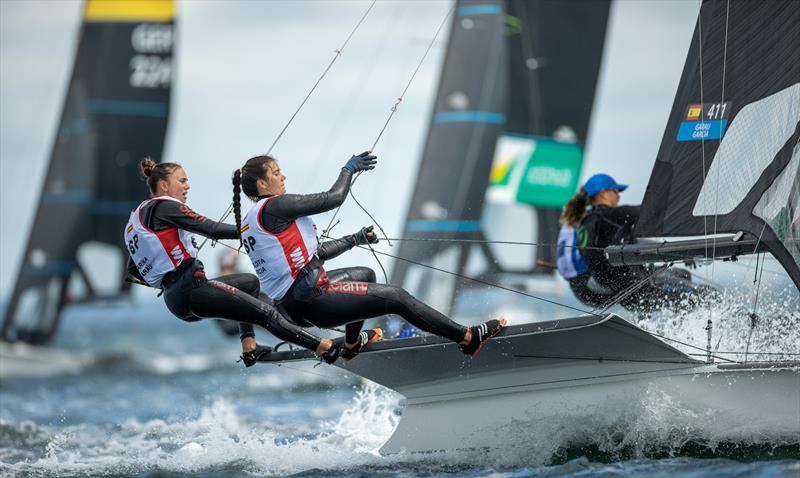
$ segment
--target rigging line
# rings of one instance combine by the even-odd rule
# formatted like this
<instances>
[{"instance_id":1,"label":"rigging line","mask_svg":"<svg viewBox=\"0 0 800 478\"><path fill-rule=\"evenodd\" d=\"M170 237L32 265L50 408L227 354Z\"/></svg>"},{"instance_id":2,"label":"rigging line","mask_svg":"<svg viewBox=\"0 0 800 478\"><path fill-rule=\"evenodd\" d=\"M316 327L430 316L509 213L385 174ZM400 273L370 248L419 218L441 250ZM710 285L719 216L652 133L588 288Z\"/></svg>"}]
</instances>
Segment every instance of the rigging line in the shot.
<instances>
[{"instance_id":1,"label":"rigging line","mask_svg":"<svg viewBox=\"0 0 800 478\"><path fill-rule=\"evenodd\" d=\"M402 92L395 103L390 109L390 113L376 138L368 151L373 152L400 104L427 56L439 35L443 27L454 11L455 6L450 9L441 22L429 44ZM328 226L322 233L327 233L331 225L341 209L342 205L340 205L335 212ZM375 220L375 224L383 234L385 240L391 244L382 226ZM354 178L351 184L351 193L353 187L361 172L359 172Z\"/></svg>"},{"instance_id":2,"label":"rigging line","mask_svg":"<svg viewBox=\"0 0 800 478\"><path fill-rule=\"evenodd\" d=\"M409 80L393 107L391 108L390 113L380 132L374 142L370 151L374 151L377 144L387 127L397 109L398 106L403 99L405 95L422 65L425 59L435 43L442 29L452 14L455 8L455 6L448 11L436 31L432 39Z\"/></svg>"},{"instance_id":3,"label":"rigging line","mask_svg":"<svg viewBox=\"0 0 800 478\"><path fill-rule=\"evenodd\" d=\"M749 355L760 355L783 356L800 356L800 353L792 353L788 352L784 353L782 352L759 352L725 351L718 351L717 354L726 354ZM686 355L699 356L706 356L706 353L689 353Z\"/></svg>"},{"instance_id":4,"label":"rigging line","mask_svg":"<svg viewBox=\"0 0 800 478\"><path fill-rule=\"evenodd\" d=\"M334 56L323 72L282 129L268 149L266 155L270 154L277 143L293 121L322 80L330 70L335 62L342 54L342 52L363 22L378 0L373 0L371 4L350 33L340 48L334 51ZM232 211L232 202L217 222L222 223ZM207 237L198 248L198 252L202 249L208 240Z\"/></svg>"},{"instance_id":5,"label":"rigging line","mask_svg":"<svg viewBox=\"0 0 800 478\"><path fill-rule=\"evenodd\" d=\"M700 4L700 10L698 14L698 40L699 58L700 88L701 114L704 118L704 104L703 59L702 55L703 51L702 44L702 0L699 0ZM702 178L704 184L706 179L705 143L704 136L701 136ZM703 215L704 231L704 241L705 257L708 257L708 249L707 216Z\"/></svg>"},{"instance_id":6,"label":"rigging line","mask_svg":"<svg viewBox=\"0 0 800 478\"><path fill-rule=\"evenodd\" d=\"M652 336L676 343L694 349L705 352L701 355L708 356L708 352L705 348L693 345L689 343L684 342L680 340L665 336L645 329L629 323L626 320L617 324L621 326L637 330L643 330ZM722 357L716 356L715 354L711 354L711 357L716 358L714 359L722 360L733 363L737 363L735 361Z\"/></svg>"},{"instance_id":7,"label":"rigging line","mask_svg":"<svg viewBox=\"0 0 800 478\"><path fill-rule=\"evenodd\" d=\"M472 277L443 269L419 262L376 250L374 253L389 257L416 265L471 281L522 295L531 298L576 311L585 314L599 317L603 317L603 315L564 304L522 291ZM356 246L363 249L363 246Z\"/></svg>"},{"instance_id":8,"label":"rigging line","mask_svg":"<svg viewBox=\"0 0 800 478\"><path fill-rule=\"evenodd\" d=\"M670 263L657 268L638 281L627 288L620 291L598 307L593 310L598 310L598 313L605 313L609 308L630 296L642 287L654 277L673 265Z\"/></svg>"},{"instance_id":9,"label":"rigging line","mask_svg":"<svg viewBox=\"0 0 800 478\"><path fill-rule=\"evenodd\" d=\"M493 244L516 245L536 246L547 247L555 246L556 247L562 247L581 248L581 246L552 243L525 242L513 241L500 241L476 239L458 239L436 238L391 238L391 240L399 242L406 241L435 242L470 243ZM604 247L586 246L581 249L594 250L604 250Z\"/></svg>"},{"instance_id":10,"label":"rigging line","mask_svg":"<svg viewBox=\"0 0 800 478\"><path fill-rule=\"evenodd\" d=\"M306 102L328 72L332 67L336 60L341 56L342 52L350 40L366 18L369 13L374 6L377 0L373 0L368 8L346 39L342 46L334 51L334 56L323 72L301 103L274 141L268 150L266 155L270 154L272 150L286 130L300 111Z\"/></svg>"},{"instance_id":11,"label":"rigging line","mask_svg":"<svg viewBox=\"0 0 800 478\"><path fill-rule=\"evenodd\" d=\"M373 254L379 254L390 257L444 273L468 280L522 295L531 298L586 314L598 317L604 317L604 315L564 304L527 293L522 291L468 276L449 271L432 266L372 249ZM644 329L625 322L618 325L639 330L644 330L655 337L680 344L697 350L704 351L703 356L707 355L705 349L694 345L653 332ZM737 362L711 354L716 359L722 360L733 363ZM237 251L239 250L225 243L220 243L229 248ZM363 250L365 246L356 246Z\"/></svg>"},{"instance_id":12,"label":"rigging line","mask_svg":"<svg viewBox=\"0 0 800 478\"><path fill-rule=\"evenodd\" d=\"M721 87L721 99L720 106L724 108L724 99L725 81L727 52L728 36L729 18L729 8L730 0L727 0L726 5L726 13L725 30L723 52L722 84ZM716 246L716 236L718 215L714 214L714 236L712 244L712 279L714 276L714 262ZM718 205L719 185L719 178L717 181L717 186L715 189L715 210L717 210ZM722 129L721 116L720 118L720 145L721 145L723 134ZM721 156L719 160L721 161Z\"/></svg>"},{"instance_id":13,"label":"rigging line","mask_svg":"<svg viewBox=\"0 0 800 478\"><path fill-rule=\"evenodd\" d=\"M404 3L398 2L391 13L387 17L381 30L380 40L376 42L363 67L357 77L361 78L361 82L354 82L350 91L344 98L339 112L335 117L343 120L337 121L329 131L328 137L321 144L315 163L317 167L314 168L312 177L308 179L309 184L315 185L323 168L318 167L322 165L327 155L337 143L336 139L340 136L340 132L347 124L352 116L352 110L365 91L364 83L369 81L388 43L400 23L401 8Z\"/></svg>"},{"instance_id":14,"label":"rigging line","mask_svg":"<svg viewBox=\"0 0 800 478\"><path fill-rule=\"evenodd\" d=\"M596 356L597 357L587 356L568 356L544 355L514 354L513 357L518 358L560 359L583 361L614 362L652 363L667 363L674 364L699 365L693 360L690 361L684 360L632 359L619 358Z\"/></svg>"},{"instance_id":15,"label":"rigging line","mask_svg":"<svg viewBox=\"0 0 800 478\"><path fill-rule=\"evenodd\" d=\"M762 259L761 264L761 271L756 271L757 279L756 283L755 297L753 306L753 310L751 314L751 326L750 335L752 335L752 332L756 325L757 315L756 315L759 297L760 287L763 276L763 272L764 262ZM749 344L750 337L748 337L748 348Z\"/></svg>"}]
</instances>

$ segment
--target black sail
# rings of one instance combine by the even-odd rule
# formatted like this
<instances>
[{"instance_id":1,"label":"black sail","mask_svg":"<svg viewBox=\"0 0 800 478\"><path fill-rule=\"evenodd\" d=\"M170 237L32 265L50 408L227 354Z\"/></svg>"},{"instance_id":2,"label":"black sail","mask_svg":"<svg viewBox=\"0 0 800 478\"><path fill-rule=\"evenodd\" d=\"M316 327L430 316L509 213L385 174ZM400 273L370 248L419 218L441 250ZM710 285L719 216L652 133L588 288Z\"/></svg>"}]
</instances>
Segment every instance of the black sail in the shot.
<instances>
[{"instance_id":1,"label":"black sail","mask_svg":"<svg viewBox=\"0 0 800 478\"><path fill-rule=\"evenodd\" d=\"M95 288L87 273L88 264L81 264L78 258L80 247L90 242L110 245L122 261L125 256L122 231L130 213L147 190L137 175L137 162L146 155L160 161L164 146L169 110L173 40L174 6L172 0L157 0L146 2L125 2L88 0L85 5L77 53L36 214L12 295L7 307L2 328L3 339L40 343L49 340L55 332L62 307L75 298L68 294L70 283L79 280L87 300L96 297ZM117 293L128 290L120 275L104 279L116 284Z\"/></svg>"},{"instance_id":2,"label":"black sail","mask_svg":"<svg viewBox=\"0 0 800 478\"><path fill-rule=\"evenodd\" d=\"M640 237L692 236L745 232L751 241L770 251L786 269L796 285L800 283L800 145L800 2L789 0L750 1L746 0L706 0L702 4L694 34L670 116L646 192L636 233ZM715 256L711 244L697 255Z\"/></svg>"},{"instance_id":3,"label":"black sail","mask_svg":"<svg viewBox=\"0 0 800 478\"><path fill-rule=\"evenodd\" d=\"M494 245L448 241L455 239L485 239L495 233L492 218L520 208L525 220L502 234L507 241L529 236L530 242L553 243L557 234L559 209L576 190L600 66L609 10L609 1L553 0L519 1L465 1L457 1L429 131L405 225L404 237L436 241L403 241L398 248L398 257L456 272L482 276L505 272L538 272L537 261L554 262L554 252L547 248L533 248L513 263L503 261ZM401 259L395 262L391 283L400 284L444 312L450 309L458 284L455 279ZM536 182L538 170L554 172L567 182L567 197L549 194L548 185L538 189L525 184L526 177ZM525 150L525 159L516 176L498 160L508 148ZM502 204L486 199L490 182L497 182ZM535 148L544 163L537 170L528 157ZM565 157L572 170L556 163Z\"/></svg>"}]
</instances>

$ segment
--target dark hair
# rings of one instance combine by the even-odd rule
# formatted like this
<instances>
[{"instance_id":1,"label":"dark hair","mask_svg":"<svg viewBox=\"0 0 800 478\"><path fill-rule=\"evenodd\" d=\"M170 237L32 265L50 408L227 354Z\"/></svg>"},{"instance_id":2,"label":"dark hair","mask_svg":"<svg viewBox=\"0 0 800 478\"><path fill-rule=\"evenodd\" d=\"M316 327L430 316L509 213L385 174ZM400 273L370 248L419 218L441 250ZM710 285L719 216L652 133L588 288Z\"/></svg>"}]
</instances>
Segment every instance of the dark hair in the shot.
<instances>
[{"instance_id":1,"label":"dark hair","mask_svg":"<svg viewBox=\"0 0 800 478\"><path fill-rule=\"evenodd\" d=\"M269 165L276 162L275 158L267 155L263 155L250 158L243 167L234 171L232 179L233 189L233 210L235 218L236 226L240 241L240 247L243 246L241 235L241 207L240 194L242 190L246 196L254 202L258 200L259 195L256 183L258 179L264 179Z\"/></svg>"},{"instance_id":2,"label":"dark hair","mask_svg":"<svg viewBox=\"0 0 800 478\"><path fill-rule=\"evenodd\" d=\"M587 192L581 187L580 189L567 203L563 208L560 218L560 223L574 228L578 226L586 214L586 209L589 202L589 198Z\"/></svg>"},{"instance_id":3,"label":"dark hair","mask_svg":"<svg viewBox=\"0 0 800 478\"><path fill-rule=\"evenodd\" d=\"M152 196L156 196L157 192L158 182L162 180L167 181L169 177L176 169L181 168L181 165L176 163L160 163L158 164L148 156L141 161L138 166L140 173L146 181L149 190Z\"/></svg>"}]
</instances>

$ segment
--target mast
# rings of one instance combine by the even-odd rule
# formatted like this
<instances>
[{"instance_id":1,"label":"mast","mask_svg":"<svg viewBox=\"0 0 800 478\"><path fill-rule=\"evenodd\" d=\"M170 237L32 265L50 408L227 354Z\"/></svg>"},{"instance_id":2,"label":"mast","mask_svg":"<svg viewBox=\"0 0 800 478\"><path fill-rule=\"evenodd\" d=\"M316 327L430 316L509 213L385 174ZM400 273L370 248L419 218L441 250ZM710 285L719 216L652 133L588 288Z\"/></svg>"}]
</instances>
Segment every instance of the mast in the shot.
<instances>
[{"instance_id":1,"label":"mast","mask_svg":"<svg viewBox=\"0 0 800 478\"><path fill-rule=\"evenodd\" d=\"M36 214L10 300L2 323L2 337L8 341L20 340L36 343L48 342L56 330L63 305L77 299L69 294L77 281L85 292L85 299L98 298L88 272L97 266L79 263L79 251L90 242L110 245L123 266L126 254L121 238L125 222L145 190L138 177L137 162L147 154L159 160L163 150L169 111L174 33L174 5L172 0L151 0L144 2L109 0L86 0L77 53ZM126 293L129 289L121 276L103 279L116 284L117 293Z\"/></svg>"},{"instance_id":2,"label":"mast","mask_svg":"<svg viewBox=\"0 0 800 478\"><path fill-rule=\"evenodd\" d=\"M712 259L723 257L743 244L742 239L754 244L751 249L741 248L746 255L769 250L800 289L800 67L800 2L789 0L754 2L743 0L705 0L702 5L670 116L647 188L635 234L641 238L685 236L710 237L691 248L676 243L666 260L702 257ZM641 249L650 245L634 245L608 250L617 263L641 261ZM721 234L733 235L718 242L715 237Z\"/></svg>"},{"instance_id":3,"label":"mast","mask_svg":"<svg viewBox=\"0 0 800 478\"><path fill-rule=\"evenodd\" d=\"M507 251L497 244L455 243L447 239L501 239L553 244L557 235L559 210L577 188L602 54L610 2L577 0L493 1L462 0L457 2L436 99L403 237L438 241L408 241L400 243L398 256L461 274L488 276L508 272L537 273L551 271L537 266L537 259L554 263L555 251L548 248L525 247ZM459 284L455 278L397 260L391 280L447 314L454 302Z\"/></svg>"}]
</instances>

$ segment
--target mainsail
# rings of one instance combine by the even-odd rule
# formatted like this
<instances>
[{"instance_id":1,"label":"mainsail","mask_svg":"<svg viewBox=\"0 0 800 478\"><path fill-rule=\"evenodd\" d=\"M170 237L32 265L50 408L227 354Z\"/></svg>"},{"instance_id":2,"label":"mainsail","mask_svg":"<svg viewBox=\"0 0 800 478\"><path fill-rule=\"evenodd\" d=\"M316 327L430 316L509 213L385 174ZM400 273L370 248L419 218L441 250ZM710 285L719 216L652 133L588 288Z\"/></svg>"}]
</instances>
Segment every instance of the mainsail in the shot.
<instances>
[{"instance_id":1,"label":"mainsail","mask_svg":"<svg viewBox=\"0 0 800 478\"><path fill-rule=\"evenodd\" d=\"M709 239L693 249L684 247L671 252L671 258L688 257L719 258L719 248L729 248L744 239L750 244L746 254L768 249L785 268L796 285L800 287L800 80L800 2L789 0L754 2L746 0L705 0L702 5L670 117L647 188L635 234L640 237L707 236L728 233L737 235L718 243ZM620 261L634 263L637 249L633 246Z\"/></svg>"},{"instance_id":2,"label":"mainsail","mask_svg":"<svg viewBox=\"0 0 800 478\"><path fill-rule=\"evenodd\" d=\"M7 307L2 328L3 339L40 343L49 340L55 332L62 307L72 299L68 294L71 281L79 281L88 298L97 297L96 288L87 274L87 264L81 264L78 259L80 247L92 241L111 246L120 257L126 257L120 233L130 212L145 191L136 171L138 160L147 155L159 158L163 150L168 118L172 66L174 6L172 0L152 0L137 2L114 0L88 0L85 5L77 54L37 211L14 288ZM119 293L128 290L121 275L104 280L116 283Z\"/></svg>"},{"instance_id":3,"label":"mainsail","mask_svg":"<svg viewBox=\"0 0 800 478\"><path fill-rule=\"evenodd\" d=\"M552 244L557 234L559 210L577 188L601 60L609 10L609 1L554 0L462 1L457 2L429 132L406 221L404 237L421 240L400 243L398 256L411 261L421 262L453 272L480 275L508 272L550 272L536 264L554 262L555 251L547 247L516 248L512 253L494 244L447 242L453 239L510 239ZM392 280L443 311L450 310L457 286L456 280L401 260L395 263Z\"/></svg>"}]
</instances>

